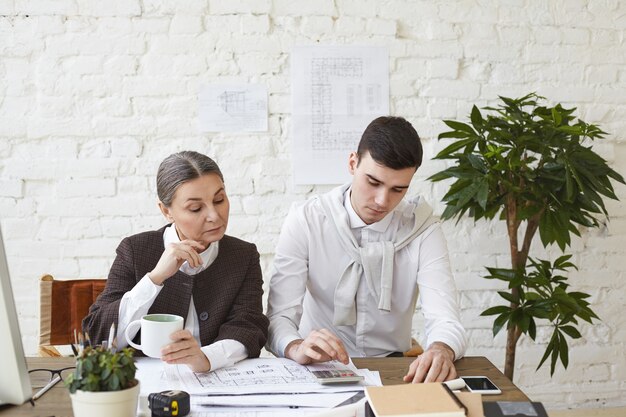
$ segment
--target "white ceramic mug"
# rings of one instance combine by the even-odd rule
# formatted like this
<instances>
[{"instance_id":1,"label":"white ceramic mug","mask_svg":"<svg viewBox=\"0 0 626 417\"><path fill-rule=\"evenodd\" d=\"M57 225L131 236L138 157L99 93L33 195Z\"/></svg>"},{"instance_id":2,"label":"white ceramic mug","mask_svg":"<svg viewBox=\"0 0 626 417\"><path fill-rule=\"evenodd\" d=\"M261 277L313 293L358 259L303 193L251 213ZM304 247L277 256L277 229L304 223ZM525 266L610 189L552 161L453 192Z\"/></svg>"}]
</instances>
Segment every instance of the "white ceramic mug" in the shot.
<instances>
[{"instance_id":1,"label":"white ceramic mug","mask_svg":"<svg viewBox=\"0 0 626 417\"><path fill-rule=\"evenodd\" d=\"M149 314L144 316L139 320L132 321L127 327L125 331L125 336L130 346L141 351L147 356L155 358L161 358L161 348L172 342L170 335L176 331L183 329L183 317L171 314ZM129 334L131 331L136 334L134 328L141 326L141 345L135 344Z\"/></svg>"}]
</instances>

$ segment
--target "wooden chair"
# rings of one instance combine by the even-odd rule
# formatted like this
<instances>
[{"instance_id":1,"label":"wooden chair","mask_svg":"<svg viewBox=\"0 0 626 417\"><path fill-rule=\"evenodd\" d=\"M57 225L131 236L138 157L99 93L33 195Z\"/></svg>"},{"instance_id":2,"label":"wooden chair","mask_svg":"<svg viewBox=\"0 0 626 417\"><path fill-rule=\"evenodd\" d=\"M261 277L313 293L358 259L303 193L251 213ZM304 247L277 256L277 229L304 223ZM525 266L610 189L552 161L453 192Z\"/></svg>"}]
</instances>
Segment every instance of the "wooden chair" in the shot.
<instances>
[{"instance_id":1,"label":"wooden chair","mask_svg":"<svg viewBox=\"0 0 626 417\"><path fill-rule=\"evenodd\" d=\"M402 354L406 357L416 357L424 352L424 351L420 344L413 338L412 337L411 344L411 349L410 349Z\"/></svg>"},{"instance_id":2,"label":"wooden chair","mask_svg":"<svg viewBox=\"0 0 626 417\"><path fill-rule=\"evenodd\" d=\"M106 279L55 280L51 275L46 274L40 278L40 323L39 356L59 356L59 352L52 346L57 345L68 345L74 341L74 330L81 331L81 321L87 315L89 308L104 289L106 284Z\"/></svg>"}]
</instances>

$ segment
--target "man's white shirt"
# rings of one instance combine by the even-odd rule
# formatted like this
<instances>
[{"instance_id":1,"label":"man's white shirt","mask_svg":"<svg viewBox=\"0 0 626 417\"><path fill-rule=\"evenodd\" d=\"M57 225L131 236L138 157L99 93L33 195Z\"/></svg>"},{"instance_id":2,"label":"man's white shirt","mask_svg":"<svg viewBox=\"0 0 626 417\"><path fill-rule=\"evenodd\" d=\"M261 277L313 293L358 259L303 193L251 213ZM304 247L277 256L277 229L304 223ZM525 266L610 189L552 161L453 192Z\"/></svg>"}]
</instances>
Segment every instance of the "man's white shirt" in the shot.
<instances>
[{"instance_id":1,"label":"man's white shirt","mask_svg":"<svg viewBox=\"0 0 626 417\"><path fill-rule=\"evenodd\" d=\"M124 295L120 303L117 336L118 347L122 348L128 345L124 333L129 324L147 314L150 308L163 287L153 283L147 273L133 288ZM230 366L248 357L247 349L241 342L231 339L225 339L200 348L211 364L211 371L221 368ZM178 270L188 275L195 275L207 269L217 257L219 250L219 241L210 244L206 250L199 254L203 263L198 268L193 268L185 261ZM197 314L192 297L191 298L184 328L189 330L200 345L199 323ZM163 235L164 244L166 248L172 243L180 243L174 224L166 228ZM128 335L134 338L139 329L133 333Z\"/></svg>"},{"instance_id":2,"label":"man's white shirt","mask_svg":"<svg viewBox=\"0 0 626 417\"><path fill-rule=\"evenodd\" d=\"M293 205L284 223L276 250L268 303L268 316L270 323L268 347L277 355L283 356L286 346L294 340L305 338L311 331L326 328L340 337L350 356L385 356L389 353L410 350L412 322L418 295L425 321L426 347L436 341L445 343L452 348L457 358L463 357L466 346L465 331L460 322L457 294L450 267L446 242L439 223L435 223L395 254L391 311L385 312L378 309L378 303L364 278L360 281L355 299L357 315L356 326L333 326L334 296L336 282L352 259L343 248L331 219L326 218L318 198ZM361 247L368 242L393 241L399 232L400 214L406 203L403 199L396 209L378 222L367 226L355 212L350 202L350 188L344 195L344 206L348 214L351 230Z\"/></svg>"}]
</instances>

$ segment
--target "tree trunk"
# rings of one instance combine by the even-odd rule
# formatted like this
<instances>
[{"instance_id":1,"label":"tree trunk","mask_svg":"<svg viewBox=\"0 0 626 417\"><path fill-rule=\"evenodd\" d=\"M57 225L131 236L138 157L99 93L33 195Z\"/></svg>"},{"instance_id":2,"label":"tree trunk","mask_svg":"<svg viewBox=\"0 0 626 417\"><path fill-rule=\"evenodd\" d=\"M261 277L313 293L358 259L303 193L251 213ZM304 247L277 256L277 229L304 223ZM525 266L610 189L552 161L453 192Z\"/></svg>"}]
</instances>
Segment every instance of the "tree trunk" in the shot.
<instances>
[{"instance_id":1,"label":"tree trunk","mask_svg":"<svg viewBox=\"0 0 626 417\"><path fill-rule=\"evenodd\" d=\"M520 253L518 249L518 231L520 223L517 218L517 205L515 199L509 194L506 203L506 218L510 247L512 269L517 270L520 266ZM516 345L519 338L517 326L507 328L507 341L505 355L505 370L504 374L512 381L513 377L515 361ZM512 288L511 293L516 299L519 292L519 288ZM515 309L519 306L515 303L510 304L511 309Z\"/></svg>"},{"instance_id":2,"label":"tree trunk","mask_svg":"<svg viewBox=\"0 0 626 417\"><path fill-rule=\"evenodd\" d=\"M517 326L508 329L507 334L506 354L505 361L504 375L512 381L513 381L516 350L516 346L520 336L521 332Z\"/></svg>"},{"instance_id":3,"label":"tree trunk","mask_svg":"<svg viewBox=\"0 0 626 417\"><path fill-rule=\"evenodd\" d=\"M517 236L520 223L516 219L516 207L514 203L507 203L507 220L511 254L511 265L514 270L524 271L527 260L532 239L538 228L539 220L543 212L543 210L532 218L528 220L523 241L522 249L518 251L518 240ZM507 329L507 341L506 345L504 375L512 381L514 375L514 371L516 351L516 346L521 334L520 327L514 326ZM511 289L511 294L517 300L520 289L516 287ZM515 303L511 303L510 306L513 310L519 306ZM509 204L515 208L509 209Z\"/></svg>"}]
</instances>

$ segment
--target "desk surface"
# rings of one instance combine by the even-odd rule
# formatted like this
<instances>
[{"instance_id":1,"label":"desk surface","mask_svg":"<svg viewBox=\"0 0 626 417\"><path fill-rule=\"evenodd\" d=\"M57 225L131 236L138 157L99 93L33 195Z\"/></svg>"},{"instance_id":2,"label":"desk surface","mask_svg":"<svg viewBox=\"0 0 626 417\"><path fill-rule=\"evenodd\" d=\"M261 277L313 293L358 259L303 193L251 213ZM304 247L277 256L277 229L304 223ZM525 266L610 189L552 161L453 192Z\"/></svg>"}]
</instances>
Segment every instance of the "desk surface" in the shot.
<instances>
[{"instance_id":1,"label":"desk surface","mask_svg":"<svg viewBox=\"0 0 626 417\"><path fill-rule=\"evenodd\" d=\"M62 383L59 383L36 402L34 407L27 403L21 406L0 406L0 416L61 417L73 417L72 413L69 392ZM483 357L466 357L454 363L460 375L486 375L502 390L502 395L483 396L483 400L492 401L504 400L513 401L528 401L528 397L500 372L490 361ZM402 378L413 358L354 358L354 364L359 368L367 368L380 371L381 378L384 385L402 384ZM60 357L58 358L28 358L27 362L30 369L35 368L61 368L65 366L73 366L74 358Z\"/></svg>"}]
</instances>

